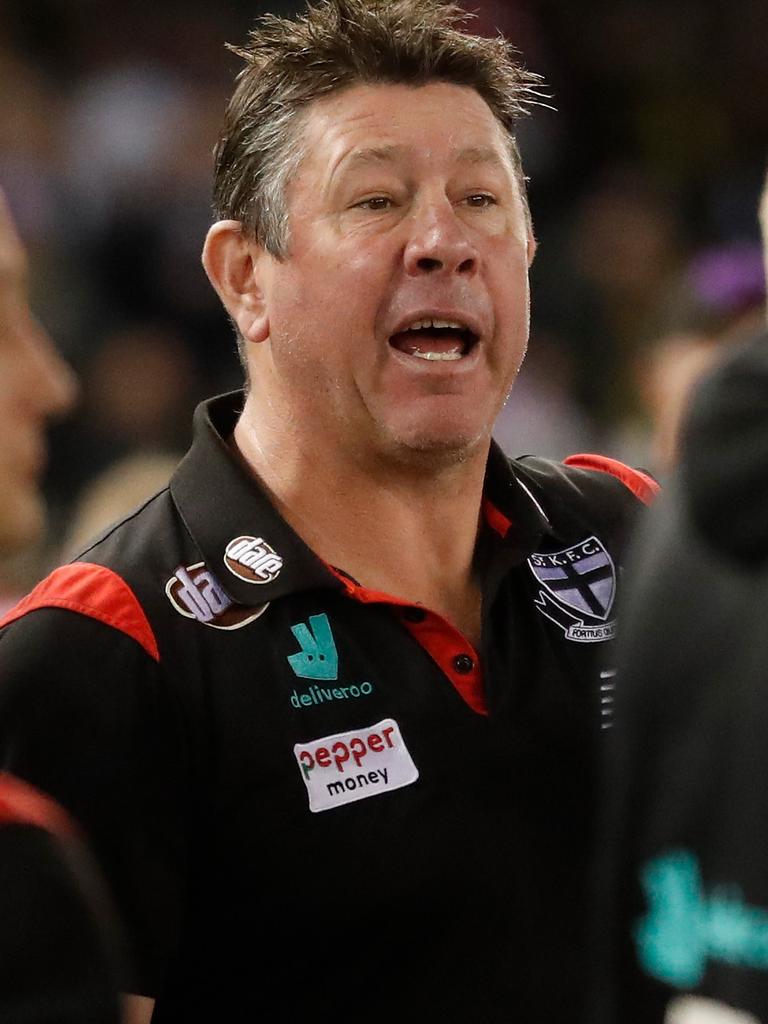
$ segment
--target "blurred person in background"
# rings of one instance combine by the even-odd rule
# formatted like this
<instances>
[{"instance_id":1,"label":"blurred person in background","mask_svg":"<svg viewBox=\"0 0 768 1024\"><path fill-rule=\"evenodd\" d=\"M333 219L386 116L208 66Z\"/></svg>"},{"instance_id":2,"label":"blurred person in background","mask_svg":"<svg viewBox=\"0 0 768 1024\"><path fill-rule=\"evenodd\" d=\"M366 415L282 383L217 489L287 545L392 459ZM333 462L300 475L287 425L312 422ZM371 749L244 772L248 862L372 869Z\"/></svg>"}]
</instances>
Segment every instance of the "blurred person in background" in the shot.
<instances>
[{"instance_id":1,"label":"blurred person in background","mask_svg":"<svg viewBox=\"0 0 768 1024\"><path fill-rule=\"evenodd\" d=\"M55 451L56 461L46 482L60 504L57 525L58 538L71 530L70 519L76 516L85 491L103 475L125 459L176 453L178 461L189 443L189 414L201 396L194 363L183 336L174 326L166 322L140 321L104 332L98 346L80 367L81 399L77 412L58 433ZM158 487L136 495L135 504L151 495Z\"/></svg>"},{"instance_id":2,"label":"blurred person in background","mask_svg":"<svg viewBox=\"0 0 768 1024\"><path fill-rule=\"evenodd\" d=\"M768 761L768 339L764 329L752 339L733 346L725 359L700 382L683 425L680 461L663 496L642 527L628 562L634 573L627 600L619 661L623 682L616 701L616 720L605 768L607 794L595 886L599 972L595 1021L607 1024L764 1024L768 1019ZM768 256L768 180L760 208L766 251Z\"/></svg>"},{"instance_id":3,"label":"blurred person in background","mask_svg":"<svg viewBox=\"0 0 768 1024\"><path fill-rule=\"evenodd\" d=\"M38 541L44 531L45 509L41 489L41 481L46 459L45 427L49 418L67 411L72 405L75 392L75 379L58 354L46 332L36 320L28 304L26 285L27 266L25 253L10 216L4 195L0 192L0 413L2 417L2 446L0 450L0 547L5 553Z\"/></svg>"},{"instance_id":4,"label":"blurred person in background","mask_svg":"<svg viewBox=\"0 0 768 1024\"><path fill-rule=\"evenodd\" d=\"M613 432L608 449L623 459L644 466L662 483L673 470L678 460L681 425L698 382L738 344L754 335L764 323L765 285L762 245L741 241L707 247L693 253L682 270L661 293L652 314L648 317L647 338L641 349L631 359L630 371L640 406Z\"/></svg>"},{"instance_id":5,"label":"blurred person in background","mask_svg":"<svg viewBox=\"0 0 768 1024\"><path fill-rule=\"evenodd\" d=\"M602 688L614 675L611 655L625 535L657 488L644 474L600 456L509 460L490 439L528 345L529 269L535 246L514 130L538 84L504 40L467 36L458 8L432 0L334 0L311 5L300 20L263 19L237 54L244 61L216 153L215 210L202 255L207 273L237 331L246 377L245 391L217 397L197 408L193 445L163 492L39 584L4 621L0 652L3 747L12 768L52 790L82 821L116 896L129 935L136 1019L189 1023L245 1019L268 1005L282 1021L439 1019L446 1024L502 1024L512 1016L552 1024L583 1020L585 872L594 819L594 769L605 720Z\"/></svg>"},{"instance_id":6,"label":"blurred person in background","mask_svg":"<svg viewBox=\"0 0 768 1024\"><path fill-rule=\"evenodd\" d=\"M511 457L533 452L544 457L561 460L577 449L583 451L595 450L597 434L594 424L575 400L575 376L573 355L559 337L553 337L532 328L531 341L524 365L515 383L514 391L507 399L496 421L493 435L496 442Z\"/></svg>"},{"instance_id":7,"label":"blurred person in background","mask_svg":"<svg viewBox=\"0 0 768 1024\"><path fill-rule=\"evenodd\" d=\"M111 524L131 513L150 497L166 487L178 462L180 456L169 451L137 450L110 463L108 467L94 477L83 487L73 505L59 550L60 560L73 559Z\"/></svg>"},{"instance_id":8,"label":"blurred person in background","mask_svg":"<svg viewBox=\"0 0 768 1024\"><path fill-rule=\"evenodd\" d=\"M0 772L0 1019L6 1024L118 1024L120 1019L118 994L118 938L104 887L72 820L53 800L5 772ZM45 511L40 482L45 462L47 420L70 409L75 393L75 379L28 306L26 255L3 194L0 190L0 556L39 542L44 529Z\"/></svg>"}]
</instances>

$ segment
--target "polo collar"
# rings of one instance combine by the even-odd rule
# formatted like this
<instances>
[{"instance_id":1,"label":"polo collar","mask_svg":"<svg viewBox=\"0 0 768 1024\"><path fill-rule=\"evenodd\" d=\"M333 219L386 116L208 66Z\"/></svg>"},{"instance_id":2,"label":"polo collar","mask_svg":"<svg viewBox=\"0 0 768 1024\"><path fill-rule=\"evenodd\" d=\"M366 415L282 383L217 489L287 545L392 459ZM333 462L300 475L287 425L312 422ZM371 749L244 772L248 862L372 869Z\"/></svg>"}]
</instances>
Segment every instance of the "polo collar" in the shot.
<instances>
[{"instance_id":1,"label":"polo collar","mask_svg":"<svg viewBox=\"0 0 768 1024\"><path fill-rule=\"evenodd\" d=\"M239 603L249 605L269 602L294 592L316 588L344 589L344 583L304 542L274 508L264 488L228 444L244 403L243 391L236 391L205 401L195 409L193 444L171 478L170 491L179 513L208 569L214 572L230 596ZM489 457L484 488L485 515L508 549L531 552L540 537L551 530L545 513L501 449L493 442ZM247 570L239 575L231 570L232 559L225 560L228 547L239 538L250 538L273 550L281 565L273 559L268 565L264 582L250 581Z\"/></svg>"},{"instance_id":2,"label":"polo collar","mask_svg":"<svg viewBox=\"0 0 768 1024\"><path fill-rule=\"evenodd\" d=\"M490 448L483 488L484 505L488 503L508 521L509 527L504 534L505 542L527 552L534 550L536 543L545 534L551 534L553 530L545 512L527 483L517 463L506 455L494 440Z\"/></svg>"},{"instance_id":3,"label":"polo collar","mask_svg":"<svg viewBox=\"0 0 768 1024\"><path fill-rule=\"evenodd\" d=\"M231 597L239 603L249 605L266 603L300 590L324 587L343 589L343 584L278 514L263 488L228 444L244 403L243 391L236 391L199 404L193 418L194 442L171 479L170 488L174 502L208 569L213 571ZM283 562L278 571L264 582L250 582L235 574L225 562L227 547L238 538L252 538L266 543Z\"/></svg>"}]
</instances>

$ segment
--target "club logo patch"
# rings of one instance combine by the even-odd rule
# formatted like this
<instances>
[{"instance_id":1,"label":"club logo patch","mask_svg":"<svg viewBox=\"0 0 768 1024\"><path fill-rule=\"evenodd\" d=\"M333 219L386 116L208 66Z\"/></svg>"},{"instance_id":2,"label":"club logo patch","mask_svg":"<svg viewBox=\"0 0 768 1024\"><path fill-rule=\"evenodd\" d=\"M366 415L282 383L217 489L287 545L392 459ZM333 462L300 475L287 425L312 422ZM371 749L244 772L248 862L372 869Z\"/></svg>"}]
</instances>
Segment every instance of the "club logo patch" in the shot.
<instances>
[{"instance_id":1,"label":"club logo patch","mask_svg":"<svg viewBox=\"0 0 768 1024\"><path fill-rule=\"evenodd\" d=\"M392 719L385 719L372 726L328 736L303 744L296 744L293 749L300 773L308 792L310 811L319 812L404 787L416 781L419 773L403 740L396 722Z\"/></svg>"},{"instance_id":2,"label":"club logo patch","mask_svg":"<svg viewBox=\"0 0 768 1024\"><path fill-rule=\"evenodd\" d=\"M609 621L616 591L616 571L612 560L599 538L592 536L577 544L557 552L535 553L528 558L528 564L535 579L542 587L534 603L541 613L561 627L567 639L579 642L594 642L612 639L615 634L615 621Z\"/></svg>"},{"instance_id":3,"label":"club logo patch","mask_svg":"<svg viewBox=\"0 0 768 1024\"><path fill-rule=\"evenodd\" d=\"M233 601L202 561L187 567L179 566L166 584L165 591L172 606L181 615L217 629L230 630L241 628L258 618L268 608L268 603L257 606L244 606Z\"/></svg>"},{"instance_id":4,"label":"club logo patch","mask_svg":"<svg viewBox=\"0 0 768 1024\"><path fill-rule=\"evenodd\" d=\"M225 549L224 564L236 577L248 583L261 584L272 582L279 575L284 561L262 537L240 536L230 541Z\"/></svg>"}]
</instances>

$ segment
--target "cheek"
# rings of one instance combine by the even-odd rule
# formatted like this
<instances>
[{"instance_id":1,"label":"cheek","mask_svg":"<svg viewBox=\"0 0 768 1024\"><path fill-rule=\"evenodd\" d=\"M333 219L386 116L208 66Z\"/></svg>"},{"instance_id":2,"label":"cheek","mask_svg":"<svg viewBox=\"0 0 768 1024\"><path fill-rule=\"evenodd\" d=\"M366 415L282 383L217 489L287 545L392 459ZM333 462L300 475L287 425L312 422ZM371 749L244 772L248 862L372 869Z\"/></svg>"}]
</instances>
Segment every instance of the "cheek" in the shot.
<instances>
[{"instance_id":1,"label":"cheek","mask_svg":"<svg viewBox=\"0 0 768 1024\"><path fill-rule=\"evenodd\" d=\"M493 261L494 267L491 286L497 307L505 317L514 321L527 316L529 293L529 280L527 258L525 249L517 248L511 255L509 250L499 254L499 258Z\"/></svg>"},{"instance_id":2,"label":"cheek","mask_svg":"<svg viewBox=\"0 0 768 1024\"><path fill-rule=\"evenodd\" d=\"M275 308L275 315L271 316L272 323L281 326L286 334L295 336L300 330L302 334L335 338L341 333L358 336L373 331L377 312L387 288L387 274L380 259L369 252L361 252L356 248L339 245L326 250L321 259L313 260L311 265L305 263L283 281Z\"/></svg>"}]
</instances>

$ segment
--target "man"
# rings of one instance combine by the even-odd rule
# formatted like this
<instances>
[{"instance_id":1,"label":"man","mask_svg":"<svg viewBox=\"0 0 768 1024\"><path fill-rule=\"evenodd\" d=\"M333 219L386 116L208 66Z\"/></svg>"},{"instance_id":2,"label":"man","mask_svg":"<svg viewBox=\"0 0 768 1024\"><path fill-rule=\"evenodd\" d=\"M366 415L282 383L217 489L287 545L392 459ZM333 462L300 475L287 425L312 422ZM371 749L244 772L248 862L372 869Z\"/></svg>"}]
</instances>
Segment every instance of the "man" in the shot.
<instances>
[{"instance_id":1,"label":"man","mask_svg":"<svg viewBox=\"0 0 768 1024\"><path fill-rule=\"evenodd\" d=\"M768 882L764 853L768 839L765 779L768 655L766 624L768 609L768 334L739 347L703 384L686 421L680 471L639 537L630 563L636 568L634 588L625 608L627 626L619 657L623 686L606 774L610 798L603 827L605 855L599 870L600 1011L600 1024L749 1024L768 1020ZM762 206L764 236L768 253L768 188Z\"/></svg>"},{"instance_id":2,"label":"man","mask_svg":"<svg viewBox=\"0 0 768 1024\"><path fill-rule=\"evenodd\" d=\"M118 942L101 884L72 821L55 802L4 771L0 776L0 1020L11 1024L115 1024L119 1021L117 950ZM10 553L39 539L44 523L44 506L39 484L44 461L46 419L69 408L74 392L73 376L30 311L26 287L26 256L3 195L0 190L0 495L0 554Z\"/></svg>"},{"instance_id":3,"label":"man","mask_svg":"<svg viewBox=\"0 0 768 1024\"><path fill-rule=\"evenodd\" d=\"M583 965L584 869L592 833L594 761L613 677L610 650L623 536L654 482L611 460L580 456L569 467L536 459L509 463L490 442L492 425L522 361L528 334L528 268L535 247L512 127L537 81L514 63L507 43L462 34L457 9L433 0L337 0L312 6L295 22L268 17L251 36L216 156L216 221L205 240L204 265L237 330L248 377L247 395L222 396L197 410L195 443L166 490L72 563L55 571L8 617L0 648L7 683L2 713L13 769L53 791L84 823L116 894L132 943L134 1008L156 1021L237 1021L263 1012L284 1021L439 1019L444 1022L580 1019Z\"/></svg>"}]
</instances>

